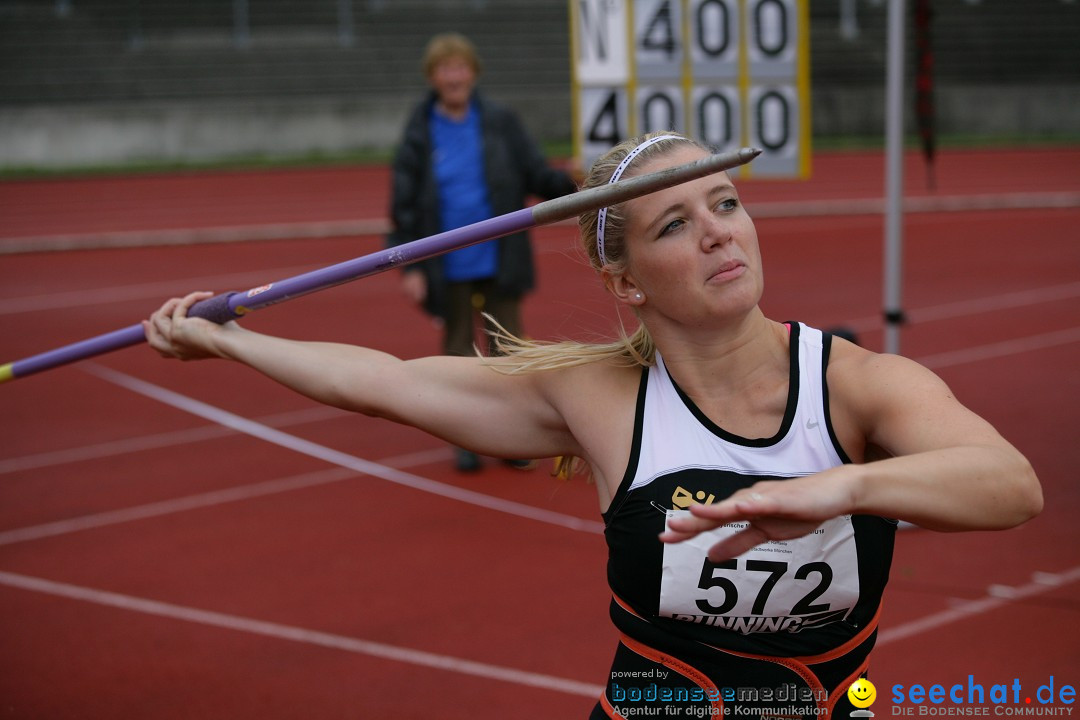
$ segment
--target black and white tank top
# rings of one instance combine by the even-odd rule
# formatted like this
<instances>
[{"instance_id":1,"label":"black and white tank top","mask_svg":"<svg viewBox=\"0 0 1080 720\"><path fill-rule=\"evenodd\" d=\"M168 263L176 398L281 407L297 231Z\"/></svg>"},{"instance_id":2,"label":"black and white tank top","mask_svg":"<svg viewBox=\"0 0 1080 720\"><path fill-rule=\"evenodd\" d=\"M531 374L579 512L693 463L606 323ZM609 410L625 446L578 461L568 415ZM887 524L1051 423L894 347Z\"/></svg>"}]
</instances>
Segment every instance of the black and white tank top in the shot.
<instances>
[{"instance_id":1,"label":"black and white tank top","mask_svg":"<svg viewBox=\"0 0 1080 720\"><path fill-rule=\"evenodd\" d=\"M656 538L670 518L686 512L691 503L715 503L761 480L783 480L807 476L849 461L832 430L825 377L831 338L817 330L794 322L790 327L790 377L786 409L779 431L770 438L744 438L723 430L703 414L671 378L659 354L653 367L644 369L638 396L633 444L626 473L604 518L609 549L608 580L616 599L667 632L731 650L763 654L800 655L826 651L852 638L877 612L891 560L894 523L872 516L843 516L827 521L810 534L796 540L767 542L734 559L716 565L707 559L706 552L720 537L739 531L740 523L733 523L679 544L663 544Z\"/></svg>"}]
</instances>

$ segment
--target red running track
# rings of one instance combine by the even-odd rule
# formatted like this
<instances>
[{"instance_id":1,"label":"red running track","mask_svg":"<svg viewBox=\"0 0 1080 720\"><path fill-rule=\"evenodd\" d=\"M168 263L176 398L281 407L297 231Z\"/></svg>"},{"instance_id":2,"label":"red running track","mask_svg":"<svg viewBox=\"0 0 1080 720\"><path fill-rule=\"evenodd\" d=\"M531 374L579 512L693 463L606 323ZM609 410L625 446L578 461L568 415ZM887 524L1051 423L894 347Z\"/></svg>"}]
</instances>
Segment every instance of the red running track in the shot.
<instances>
[{"instance_id":1,"label":"red running track","mask_svg":"<svg viewBox=\"0 0 1080 720\"><path fill-rule=\"evenodd\" d=\"M592 488L490 463L477 476L456 475L443 444L409 428L325 410L224 362L181 366L136 348L0 386L0 718L407 718L584 717L603 681L615 637L606 617L603 546ZM1080 684L1080 535L1077 529L1080 407L1080 246L1077 242L1080 150L943 153L934 194L927 191L917 156L908 159L909 194L939 203L978 196L980 211L917 212L906 219L904 353L935 368L963 401L989 419L1034 461L1048 500L1042 516L1016 531L945 536L914 529L901 532L871 677L878 686L877 714L890 714L893 685L1020 684L1025 699L1053 677L1056 688ZM168 297L192 289L242 289L378 249L378 236L15 254L0 259L0 335L4 362L130 324ZM385 169L338 169L0 183L1 239L67 235L92 241L103 233L380 219L385 206ZM883 169L879 154L820 155L812 182L742 182L741 193L756 221L767 268L766 311L777 318L856 327L865 345L880 347L882 219L858 204L879 194ZM438 337L427 319L399 298L395 277L388 273L264 310L245 321L254 328L296 337L366 343L406 357L435 352ZM526 306L527 327L537 337L609 335L614 309L574 250L574 229L560 225L536 233L541 286Z\"/></svg>"}]
</instances>

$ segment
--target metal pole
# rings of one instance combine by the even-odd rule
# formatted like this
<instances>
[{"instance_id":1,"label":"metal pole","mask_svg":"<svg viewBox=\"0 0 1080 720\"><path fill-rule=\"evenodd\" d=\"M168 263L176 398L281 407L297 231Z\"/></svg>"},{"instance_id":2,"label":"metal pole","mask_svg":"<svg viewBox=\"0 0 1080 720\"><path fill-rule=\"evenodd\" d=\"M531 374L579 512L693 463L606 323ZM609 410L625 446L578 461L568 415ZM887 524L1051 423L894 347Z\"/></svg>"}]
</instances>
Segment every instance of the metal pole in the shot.
<instances>
[{"instance_id":1,"label":"metal pole","mask_svg":"<svg viewBox=\"0 0 1080 720\"><path fill-rule=\"evenodd\" d=\"M839 29L841 37L846 40L855 40L859 35L859 30L856 7L856 0L841 0L840 7L840 22Z\"/></svg>"},{"instance_id":2,"label":"metal pole","mask_svg":"<svg viewBox=\"0 0 1080 720\"><path fill-rule=\"evenodd\" d=\"M129 0L128 5L128 28L129 32L128 41L128 48L133 51L138 51L142 49L144 44L143 26L142 19L142 5L141 0Z\"/></svg>"},{"instance_id":3,"label":"metal pole","mask_svg":"<svg viewBox=\"0 0 1080 720\"><path fill-rule=\"evenodd\" d=\"M895 354L900 352L900 327L904 321L902 302L903 195L904 73L906 0L889 0L886 81L886 197L884 286L885 352Z\"/></svg>"},{"instance_id":4,"label":"metal pole","mask_svg":"<svg viewBox=\"0 0 1080 720\"><path fill-rule=\"evenodd\" d=\"M248 0L233 0L233 37L234 45L239 48L246 48L250 42L250 20Z\"/></svg>"},{"instance_id":5,"label":"metal pole","mask_svg":"<svg viewBox=\"0 0 1080 720\"><path fill-rule=\"evenodd\" d=\"M352 47L355 43L354 18L352 0L337 0L338 37L340 46L345 47Z\"/></svg>"}]
</instances>

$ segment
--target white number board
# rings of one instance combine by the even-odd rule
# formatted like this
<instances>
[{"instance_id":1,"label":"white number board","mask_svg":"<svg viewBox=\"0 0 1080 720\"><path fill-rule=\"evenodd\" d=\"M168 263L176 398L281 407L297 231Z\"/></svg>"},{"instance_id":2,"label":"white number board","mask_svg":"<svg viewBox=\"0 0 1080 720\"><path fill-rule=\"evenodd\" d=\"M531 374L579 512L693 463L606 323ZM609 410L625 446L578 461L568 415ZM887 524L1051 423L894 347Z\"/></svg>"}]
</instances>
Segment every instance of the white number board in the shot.
<instances>
[{"instance_id":1,"label":"white number board","mask_svg":"<svg viewBox=\"0 0 1080 720\"><path fill-rule=\"evenodd\" d=\"M808 0L569 0L572 30L574 125L575 152L586 165L623 139L654 130L677 130L724 151L748 145L764 150L752 165L737 171L747 177L806 177L809 173Z\"/></svg>"}]
</instances>

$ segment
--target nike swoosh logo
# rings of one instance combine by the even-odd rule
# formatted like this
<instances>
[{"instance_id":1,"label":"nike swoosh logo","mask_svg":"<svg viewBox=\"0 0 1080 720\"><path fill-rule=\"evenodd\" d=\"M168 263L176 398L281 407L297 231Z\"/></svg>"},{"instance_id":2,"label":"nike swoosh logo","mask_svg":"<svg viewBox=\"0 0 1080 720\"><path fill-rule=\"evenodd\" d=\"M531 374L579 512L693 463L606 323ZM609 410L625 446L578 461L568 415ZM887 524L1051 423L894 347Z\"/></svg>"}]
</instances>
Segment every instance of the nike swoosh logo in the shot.
<instances>
[{"instance_id":1,"label":"nike swoosh logo","mask_svg":"<svg viewBox=\"0 0 1080 720\"><path fill-rule=\"evenodd\" d=\"M807 429L814 429L814 428L818 427L819 423L816 421L812 420L808 420L806 424Z\"/></svg>"}]
</instances>

